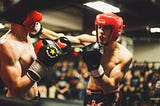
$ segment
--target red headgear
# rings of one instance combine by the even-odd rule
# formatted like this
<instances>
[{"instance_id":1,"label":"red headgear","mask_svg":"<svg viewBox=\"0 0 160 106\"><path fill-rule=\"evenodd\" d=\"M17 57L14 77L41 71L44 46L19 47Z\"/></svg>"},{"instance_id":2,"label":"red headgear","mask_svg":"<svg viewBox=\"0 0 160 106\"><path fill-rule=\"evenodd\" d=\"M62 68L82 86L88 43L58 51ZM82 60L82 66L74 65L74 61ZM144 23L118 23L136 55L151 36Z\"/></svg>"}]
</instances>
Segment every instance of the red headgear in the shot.
<instances>
[{"instance_id":1,"label":"red headgear","mask_svg":"<svg viewBox=\"0 0 160 106\"><path fill-rule=\"evenodd\" d=\"M112 42L117 40L117 38L122 34L119 34L120 31L121 33L125 25L123 23L123 19L115 14L111 13L107 13L105 14L98 14L96 17L95 22L95 26L112 26L112 32L109 38L109 42Z\"/></svg>"},{"instance_id":2,"label":"red headgear","mask_svg":"<svg viewBox=\"0 0 160 106\"><path fill-rule=\"evenodd\" d=\"M27 29L30 33L31 32L34 30L34 26L33 26L36 22L40 22L42 19L42 14L35 10L34 10L29 13L28 14L23 22L23 24Z\"/></svg>"}]
</instances>

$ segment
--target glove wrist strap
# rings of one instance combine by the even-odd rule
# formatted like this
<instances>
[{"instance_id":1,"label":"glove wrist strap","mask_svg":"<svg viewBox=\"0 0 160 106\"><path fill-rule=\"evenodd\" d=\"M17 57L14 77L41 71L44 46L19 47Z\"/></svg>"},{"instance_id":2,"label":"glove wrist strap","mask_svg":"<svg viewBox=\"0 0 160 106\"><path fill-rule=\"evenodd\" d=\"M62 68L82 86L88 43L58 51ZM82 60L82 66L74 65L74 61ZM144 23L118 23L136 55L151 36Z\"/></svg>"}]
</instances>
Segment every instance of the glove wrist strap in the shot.
<instances>
[{"instance_id":1,"label":"glove wrist strap","mask_svg":"<svg viewBox=\"0 0 160 106\"><path fill-rule=\"evenodd\" d=\"M39 62L37 60L33 62L31 66L30 66L28 70L27 75L31 80L37 82L41 80L41 76L42 78L44 74L45 69L46 70L44 66Z\"/></svg>"},{"instance_id":2,"label":"glove wrist strap","mask_svg":"<svg viewBox=\"0 0 160 106\"><path fill-rule=\"evenodd\" d=\"M100 65L98 69L90 71L90 75L96 78L100 77L104 75L104 71L102 66Z\"/></svg>"}]
</instances>

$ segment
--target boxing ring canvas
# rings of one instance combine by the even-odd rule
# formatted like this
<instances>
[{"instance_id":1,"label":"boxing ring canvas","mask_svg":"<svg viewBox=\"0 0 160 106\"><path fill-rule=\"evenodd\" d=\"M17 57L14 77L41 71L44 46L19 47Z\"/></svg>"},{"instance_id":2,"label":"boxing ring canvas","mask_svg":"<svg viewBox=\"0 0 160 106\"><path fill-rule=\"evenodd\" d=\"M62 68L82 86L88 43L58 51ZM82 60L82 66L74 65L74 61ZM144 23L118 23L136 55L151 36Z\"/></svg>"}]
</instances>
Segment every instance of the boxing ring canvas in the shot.
<instances>
[{"instance_id":1,"label":"boxing ring canvas","mask_svg":"<svg viewBox=\"0 0 160 106\"><path fill-rule=\"evenodd\" d=\"M5 97L4 96L0 96L0 106L83 106L83 103L81 102L72 101L68 100L68 101L53 99L45 98L41 98L39 102L38 103L34 103L29 101L17 99Z\"/></svg>"}]
</instances>

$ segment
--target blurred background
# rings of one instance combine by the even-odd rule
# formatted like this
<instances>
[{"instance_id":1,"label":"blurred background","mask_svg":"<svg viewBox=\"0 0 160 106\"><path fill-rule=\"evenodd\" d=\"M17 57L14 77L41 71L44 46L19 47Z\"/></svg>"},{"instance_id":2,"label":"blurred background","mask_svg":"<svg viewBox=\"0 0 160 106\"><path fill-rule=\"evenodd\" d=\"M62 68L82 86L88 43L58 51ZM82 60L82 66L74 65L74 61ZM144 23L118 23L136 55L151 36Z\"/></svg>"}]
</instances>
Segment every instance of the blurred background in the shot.
<instances>
[{"instance_id":1,"label":"blurred background","mask_svg":"<svg viewBox=\"0 0 160 106\"><path fill-rule=\"evenodd\" d=\"M98 10L88 7L88 3L103 2L100 4L107 3L116 7L116 11L112 11L116 14L120 16L124 19L125 27L123 34L118 41L123 45L129 49L133 54L133 61L128 71L125 79L121 82L122 102L121 101L122 106L160 106L160 41L160 15L158 11L160 11L160 0L64 0L0 0L0 13L11 6L15 5L15 10L12 11L19 14L32 9L36 9L40 11L43 15L42 25L47 28L60 34L75 36L86 33L94 35L94 24L95 16L100 13L109 11L109 10L99 11L107 8L99 5L95 7L103 7ZM81 47L73 47L72 51L68 55L61 58L57 64L50 68L51 71L46 72L46 77L39 82L39 89L41 93L41 97L50 100L61 100L57 103L62 103L61 106L63 105L63 100L68 100L82 106L82 103L85 92L85 89L88 79L87 67L78 53L80 48ZM8 31L8 23L0 16L0 36L1 36ZM7 88L1 88L1 95L5 95ZM61 89L65 88L67 90L63 93L60 93L57 89ZM21 6L17 7L19 2L21 2Z\"/></svg>"}]
</instances>

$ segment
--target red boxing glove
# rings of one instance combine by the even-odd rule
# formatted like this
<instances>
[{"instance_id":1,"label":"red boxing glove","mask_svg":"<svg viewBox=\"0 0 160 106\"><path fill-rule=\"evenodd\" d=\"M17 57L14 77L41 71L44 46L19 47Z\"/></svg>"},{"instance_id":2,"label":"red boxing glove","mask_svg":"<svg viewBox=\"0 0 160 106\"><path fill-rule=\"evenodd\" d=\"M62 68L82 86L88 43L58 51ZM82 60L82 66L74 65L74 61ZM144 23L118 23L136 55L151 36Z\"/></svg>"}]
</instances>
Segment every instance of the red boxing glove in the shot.
<instances>
[{"instance_id":1,"label":"red boxing glove","mask_svg":"<svg viewBox=\"0 0 160 106\"><path fill-rule=\"evenodd\" d=\"M23 24L29 32L33 32L35 28L33 27L35 27L35 23L38 22L40 22L42 19L42 14L35 10L32 11L28 14L23 22Z\"/></svg>"}]
</instances>

